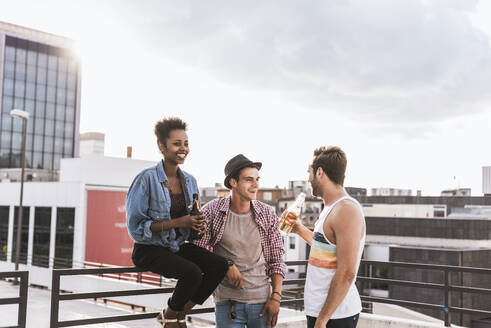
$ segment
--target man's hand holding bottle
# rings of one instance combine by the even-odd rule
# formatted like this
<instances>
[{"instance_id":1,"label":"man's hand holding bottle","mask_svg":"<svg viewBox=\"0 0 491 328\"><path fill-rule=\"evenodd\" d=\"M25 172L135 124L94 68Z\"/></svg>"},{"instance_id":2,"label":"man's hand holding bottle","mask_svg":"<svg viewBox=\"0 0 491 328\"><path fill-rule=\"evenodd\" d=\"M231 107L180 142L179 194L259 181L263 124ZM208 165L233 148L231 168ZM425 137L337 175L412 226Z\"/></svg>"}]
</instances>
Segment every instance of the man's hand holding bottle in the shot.
<instances>
[{"instance_id":1,"label":"man's hand holding bottle","mask_svg":"<svg viewBox=\"0 0 491 328\"><path fill-rule=\"evenodd\" d=\"M291 232L294 233L298 234L298 233L303 225L301 221L298 217L298 216L293 213L284 213L288 211L286 209L285 211L282 215L282 219L284 216L285 223L291 227Z\"/></svg>"},{"instance_id":2,"label":"man's hand holding bottle","mask_svg":"<svg viewBox=\"0 0 491 328\"><path fill-rule=\"evenodd\" d=\"M297 197L294 203L287 208L282 214L279 224L279 230L283 232L288 235L292 230L292 224L296 224L294 223L297 222L301 212L301 210L305 201L306 195L305 193L301 192Z\"/></svg>"}]
</instances>

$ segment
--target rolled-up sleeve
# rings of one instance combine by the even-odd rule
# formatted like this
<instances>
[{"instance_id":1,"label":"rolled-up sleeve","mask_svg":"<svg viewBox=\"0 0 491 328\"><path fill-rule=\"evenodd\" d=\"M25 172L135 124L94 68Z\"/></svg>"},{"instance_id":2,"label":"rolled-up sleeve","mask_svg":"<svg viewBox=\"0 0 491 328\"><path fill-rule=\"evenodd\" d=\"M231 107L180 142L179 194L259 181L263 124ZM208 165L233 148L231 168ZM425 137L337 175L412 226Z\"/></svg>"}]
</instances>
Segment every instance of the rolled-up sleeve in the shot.
<instances>
[{"instance_id":1,"label":"rolled-up sleeve","mask_svg":"<svg viewBox=\"0 0 491 328\"><path fill-rule=\"evenodd\" d=\"M129 236L136 242L145 242L147 243L151 241L153 233L150 229L150 225L154 222L148 214L149 206L149 195L148 186L144 178L141 175L136 177L128 191L126 201L126 218Z\"/></svg>"},{"instance_id":2,"label":"rolled-up sleeve","mask_svg":"<svg viewBox=\"0 0 491 328\"><path fill-rule=\"evenodd\" d=\"M271 277L274 274L279 274L285 277L286 273L286 266L283 259L284 252L283 243L280 232L278 228L278 223L279 221L273 209L267 215L271 223L268 231L268 235L266 239L266 242L268 245L266 249L268 250L265 254L265 259L267 263L267 275Z\"/></svg>"}]
</instances>

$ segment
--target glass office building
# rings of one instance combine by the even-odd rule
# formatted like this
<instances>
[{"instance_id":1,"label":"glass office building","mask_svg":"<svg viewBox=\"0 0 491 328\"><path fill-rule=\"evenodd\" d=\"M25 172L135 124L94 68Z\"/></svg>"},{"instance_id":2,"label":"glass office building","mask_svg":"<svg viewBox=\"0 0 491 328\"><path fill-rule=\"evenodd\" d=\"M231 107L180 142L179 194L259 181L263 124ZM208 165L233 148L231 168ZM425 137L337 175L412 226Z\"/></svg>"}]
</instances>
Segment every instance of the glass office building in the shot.
<instances>
[{"instance_id":1,"label":"glass office building","mask_svg":"<svg viewBox=\"0 0 491 328\"><path fill-rule=\"evenodd\" d=\"M0 168L19 168L22 144L22 120L10 117L10 111L15 108L27 111L30 115L27 128L26 151L26 168L55 171L59 170L60 158L78 157L80 70L80 65L70 46L71 41L68 39L0 22L0 87L1 105L0 122Z\"/></svg>"}]
</instances>

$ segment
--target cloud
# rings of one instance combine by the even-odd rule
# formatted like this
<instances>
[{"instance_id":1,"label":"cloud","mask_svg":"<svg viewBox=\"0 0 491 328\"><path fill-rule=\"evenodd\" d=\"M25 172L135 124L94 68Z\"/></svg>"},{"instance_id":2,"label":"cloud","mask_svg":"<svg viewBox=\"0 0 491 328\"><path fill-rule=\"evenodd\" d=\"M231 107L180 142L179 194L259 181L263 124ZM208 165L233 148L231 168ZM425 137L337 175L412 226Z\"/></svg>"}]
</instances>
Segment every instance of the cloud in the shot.
<instances>
[{"instance_id":1,"label":"cloud","mask_svg":"<svg viewBox=\"0 0 491 328\"><path fill-rule=\"evenodd\" d=\"M94 10L93 19L105 17L105 25L112 27L98 29L107 37L108 47L114 33L120 33L117 40L128 40L127 47L141 47L163 59L170 60L206 73L226 84L248 90L257 90L279 94L285 101L297 104L303 108L346 117L379 130L386 126L394 126L409 130L415 127L431 130L434 123L485 111L491 101L491 56L488 36L470 19L478 13L477 1L425 0L417 1L363 0L341 1L226 1L220 0L166 1L156 0L138 1L103 1L87 0L84 4ZM412 131L404 131L405 136L413 135Z\"/></svg>"},{"instance_id":2,"label":"cloud","mask_svg":"<svg viewBox=\"0 0 491 328\"><path fill-rule=\"evenodd\" d=\"M491 57L488 37L471 23L469 15L476 7L475 1L333 1L304 2L300 1L253 1L241 2L196 0L176 2L145 2L145 6L131 2L119 9L124 18L130 19L145 47L159 51L163 56L209 72L220 80L245 88L277 92L309 109L339 113L368 122L414 122L421 124L430 121L439 121L480 111L491 99Z\"/></svg>"}]
</instances>

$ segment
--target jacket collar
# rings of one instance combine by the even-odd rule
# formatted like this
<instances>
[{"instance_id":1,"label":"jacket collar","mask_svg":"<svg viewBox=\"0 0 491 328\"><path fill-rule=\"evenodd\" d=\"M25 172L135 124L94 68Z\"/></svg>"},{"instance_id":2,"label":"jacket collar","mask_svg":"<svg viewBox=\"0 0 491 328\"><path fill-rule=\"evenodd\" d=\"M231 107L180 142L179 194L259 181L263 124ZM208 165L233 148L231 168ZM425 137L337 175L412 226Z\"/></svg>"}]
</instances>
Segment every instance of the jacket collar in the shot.
<instances>
[{"instance_id":1,"label":"jacket collar","mask_svg":"<svg viewBox=\"0 0 491 328\"><path fill-rule=\"evenodd\" d=\"M163 160L159 161L156 167L157 174L159 179L159 182L163 183L167 183L168 180L164 170L163 164Z\"/></svg>"},{"instance_id":2,"label":"jacket collar","mask_svg":"<svg viewBox=\"0 0 491 328\"><path fill-rule=\"evenodd\" d=\"M159 181L161 183L167 184L168 180L167 176L166 176L163 164L163 160L159 161L156 167L156 169ZM180 181L185 181L186 183L190 180L178 166L177 171L177 177L178 175Z\"/></svg>"}]
</instances>

